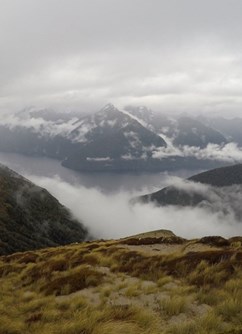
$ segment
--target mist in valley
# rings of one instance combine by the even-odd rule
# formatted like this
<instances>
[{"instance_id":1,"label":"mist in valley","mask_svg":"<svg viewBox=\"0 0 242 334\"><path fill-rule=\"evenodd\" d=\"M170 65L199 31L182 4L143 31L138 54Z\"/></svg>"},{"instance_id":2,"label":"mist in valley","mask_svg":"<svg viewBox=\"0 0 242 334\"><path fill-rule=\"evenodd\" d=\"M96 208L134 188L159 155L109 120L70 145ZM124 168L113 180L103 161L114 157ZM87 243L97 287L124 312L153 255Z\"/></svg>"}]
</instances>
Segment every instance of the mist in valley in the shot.
<instances>
[{"instance_id":1,"label":"mist in valley","mask_svg":"<svg viewBox=\"0 0 242 334\"><path fill-rule=\"evenodd\" d=\"M81 185L75 186L68 183L57 177L55 178L38 177L31 175L27 175L31 180L37 184L45 188L57 198L72 211L73 215L84 223L95 238L102 238L106 239L123 237L143 232L147 232L151 230L164 229L172 230L177 235L187 238L201 237L205 235L220 235L225 237L229 237L241 234L241 225L236 219L233 211L224 214L220 209L216 212L212 212L204 208L179 208L174 206L166 207L157 207L153 204L145 204L137 203L134 205L130 205L130 199L148 191L144 188L142 192L132 191L120 191L114 194L105 194L100 189L94 188L87 188Z\"/></svg>"},{"instance_id":2,"label":"mist in valley","mask_svg":"<svg viewBox=\"0 0 242 334\"><path fill-rule=\"evenodd\" d=\"M213 191L206 185L199 185L192 182L187 183L182 180L202 171L187 171L183 170L171 173L130 174L90 173L79 173L61 166L58 161L46 158L40 158L26 157L18 154L0 153L0 161L40 186L45 188L63 204L70 209L72 214L87 227L91 235L95 238L118 238L157 229L167 229L182 237L191 238L201 237L205 235L218 235L229 237L241 234L242 227L236 214L240 211L241 195L241 187L230 188L226 196L221 197L218 191ZM209 194L213 201L214 211L207 206L194 208L170 206L166 207L159 207L151 203L147 204L137 203L133 205L129 201L135 197L156 191L168 185L174 185L179 189Z\"/></svg>"},{"instance_id":3,"label":"mist in valley","mask_svg":"<svg viewBox=\"0 0 242 334\"><path fill-rule=\"evenodd\" d=\"M40 186L45 188L63 204L70 209L73 215L86 226L95 238L118 238L152 230L161 229L172 230L175 234L187 238L200 237L206 235L219 235L228 237L241 234L242 227L235 214L240 206L241 189L231 189L224 204L220 196L211 190L210 195L216 204L216 210L213 211L205 207L193 208L189 207L181 208L173 206L167 207L158 207L151 203L147 204L138 203L131 205L130 200L138 196L156 191L166 186L175 184L178 189L182 189L208 193L208 186L191 183L184 183L183 179L201 171L186 171L182 170L175 173L137 174L79 173L63 167L56 161L51 159L27 157L15 154L0 153L0 161ZM224 205L228 210L224 212ZM232 203L237 204L235 208Z\"/></svg>"}]
</instances>

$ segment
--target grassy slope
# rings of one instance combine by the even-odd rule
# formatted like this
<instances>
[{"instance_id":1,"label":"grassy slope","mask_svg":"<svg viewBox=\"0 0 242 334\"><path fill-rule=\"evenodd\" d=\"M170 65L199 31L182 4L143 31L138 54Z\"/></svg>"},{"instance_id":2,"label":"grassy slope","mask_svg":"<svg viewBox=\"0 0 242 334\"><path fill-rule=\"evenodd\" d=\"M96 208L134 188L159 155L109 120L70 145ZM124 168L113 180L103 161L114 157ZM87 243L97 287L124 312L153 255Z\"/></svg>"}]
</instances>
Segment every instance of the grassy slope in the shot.
<instances>
[{"instance_id":1,"label":"grassy slope","mask_svg":"<svg viewBox=\"0 0 242 334\"><path fill-rule=\"evenodd\" d=\"M101 334L137 333L141 334L182 333L242 333L242 237L228 240L214 237L188 241L168 233L159 233L157 239L151 234L114 241L96 241L9 255L0 258L0 333L16 334L20 333Z\"/></svg>"}]
</instances>

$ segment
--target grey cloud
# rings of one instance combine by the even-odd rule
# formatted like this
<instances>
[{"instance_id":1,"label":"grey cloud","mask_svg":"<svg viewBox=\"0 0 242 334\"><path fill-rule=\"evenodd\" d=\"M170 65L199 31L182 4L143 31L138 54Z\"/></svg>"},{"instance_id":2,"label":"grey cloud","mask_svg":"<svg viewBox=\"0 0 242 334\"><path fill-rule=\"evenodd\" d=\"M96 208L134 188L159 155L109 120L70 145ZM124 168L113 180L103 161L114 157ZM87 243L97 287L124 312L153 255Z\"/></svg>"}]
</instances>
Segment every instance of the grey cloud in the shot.
<instances>
[{"instance_id":1,"label":"grey cloud","mask_svg":"<svg viewBox=\"0 0 242 334\"><path fill-rule=\"evenodd\" d=\"M238 113L242 105L240 94L242 85L241 54L241 42L242 29L241 20L242 4L240 0L218 0L197 2L190 0L131 0L92 0L88 1L80 0L2 0L0 6L1 29L0 34L0 109L20 108L26 104L68 106L78 108L95 107L110 101L120 106L132 103L146 104L161 111L208 111L231 112Z\"/></svg>"},{"instance_id":2,"label":"grey cloud","mask_svg":"<svg viewBox=\"0 0 242 334\"><path fill-rule=\"evenodd\" d=\"M47 121L41 118L19 118L14 115L10 114L0 120L0 125L6 126L12 130L19 126L23 128L29 129L34 132L38 133L38 135L53 137L59 135L68 137L72 130L76 129L75 121L77 121L77 118L74 118L68 121L55 122L51 121Z\"/></svg>"},{"instance_id":3,"label":"grey cloud","mask_svg":"<svg viewBox=\"0 0 242 334\"><path fill-rule=\"evenodd\" d=\"M168 157L176 156L185 157L194 157L201 160L213 160L224 161L230 163L242 162L242 150L237 144L232 142L224 145L212 144L208 144L206 148L202 148L191 146L186 146L174 147L170 141L168 146L164 148L159 148L158 150L154 150L152 154L153 158L160 159L165 159Z\"/></svg>"},{"instance_id":4,"label":"grey cloud","mask_svg":"<svg viewBox=\"0 0 242 334\"><path fill-rule=\"evenodd\" d=\"M205 184L198 183L192 182L192 181L180 178L180 177L173 176L168 178L167 177L166 184L168 186L172 185L174 187L179 190L182 190L188 193L196 193L202 195L207 195L208 192L210 192L210 186Z\"/></svg>"}]
</instances>

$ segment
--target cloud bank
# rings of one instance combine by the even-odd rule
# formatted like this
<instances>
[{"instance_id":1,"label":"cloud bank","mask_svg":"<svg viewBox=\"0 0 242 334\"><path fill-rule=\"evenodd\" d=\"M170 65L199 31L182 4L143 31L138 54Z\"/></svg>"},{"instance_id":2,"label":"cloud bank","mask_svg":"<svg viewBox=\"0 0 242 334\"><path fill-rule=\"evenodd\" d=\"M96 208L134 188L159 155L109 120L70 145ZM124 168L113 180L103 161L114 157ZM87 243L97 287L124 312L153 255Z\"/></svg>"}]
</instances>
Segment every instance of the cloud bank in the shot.
<instances>
[{"instance_id":1,"label":"cloud bank","mask_svg":"<svg viewBox=\"0 0 242 334\"><path fill-rule=\"evenodd\" d=\"M241 20L242 4L240 0L205 0L198 2L191 0L131 0L93 0L89 1L81 0L2 0L0 6L0 20L1 24L0 39L0 85L1 89L0 102L0 111L9 110L31 104L68 107L91 110L105 104L109 101L120 107L127 104L148 105L155 109L167 112L188 111L195 112L240 113L242 105L241 91L242 87L242 52L241 41L242 29Z\"/></svg>"},{"instance_id":2,"label":"cloud bank","mask_svg":"<svg viewBox=\"0 0 242 334\"><path fill-rule=\"evenodd\" d=\"M59 121L47 121L40 117L39 118L35 117L22 117L24 118L19 117L15 114L10 113L4 117L0 118L0 124L12 130L16 128L20 127L24 129L28 129L42 136L47 136L52 137L60 135L64 137L69 135L76 127L75 122L79 119L75 118L71 119L68 121L61 120Z\"/></svg>"},{"instance_id":3,"label":"cloud bank","mask_svg":"<svg viewBox=\"0 0 242 334\"><path fill-rule=\"evenodd\" d=\"M222 211L214 212L205 208L188 208L166 207L160 208L150 204L146 205L138 204L131 206L129 202L131 198L137 195L137 193L121 192L116 194L106 195L94 188L88 189L82 186L74 186L56 177L52 179L28 175L29 179L50 191L62 203L71 209L74 216L83 221L93 235L98 238L119 238L147 231L159 229L167 229L171 230L176 234L188 238L201 237L207 235L220 235L227 237L241 234L242 227L232 211L226 212Z\"/></svg>"},{"instance_id":4,"label":"cloud bank","mask_svg":"<svg viewBox=\"0 0 242 334\"><path fill-rule=\"evenodd\" d=\"M162 147L157 150L154 150L152 156L157 159L163 159L174 156L185 157L194 157L200 160L213 160L222 161L230 163L238 162L242 162L242 148L235 143L232 142L224 145L213 144L211 143L204 148L201 148L193 146L185 146L175 147L171 144L164 148Z\"/></svg>"},{"instance_id":5,"label":"cloud bank","mask_svg":"<svg viewBox=\"0 0 242 334\"><path fill-rule=\"evenodd\" d=\"M166 186L171 186L180 191L184 192L190 195L195 194L201 195L204 199L199 205L199 207L204 209L208 212L213 213L219 213L222 217L224 214L229 221L242 221L242 209L241 205L242 199L242 185L240 184L223 187L216 187L206 184L204 184L181 178L176 176L173 176L166 179ZM241 233L242 231L242 224L241 226Z\"/></svg>"}]
</instances>

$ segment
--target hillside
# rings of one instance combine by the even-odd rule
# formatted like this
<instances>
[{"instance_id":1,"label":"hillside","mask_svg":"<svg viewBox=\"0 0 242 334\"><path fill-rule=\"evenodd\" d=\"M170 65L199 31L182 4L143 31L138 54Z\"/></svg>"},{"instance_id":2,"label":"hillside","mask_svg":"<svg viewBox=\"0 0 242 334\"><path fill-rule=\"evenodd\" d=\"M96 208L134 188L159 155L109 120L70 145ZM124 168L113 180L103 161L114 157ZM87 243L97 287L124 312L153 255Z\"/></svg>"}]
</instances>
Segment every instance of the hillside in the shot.
<instances>
[{"instance_id":1,"label":"hillside","mask_svg":"<svg viewBox=\"0 0 242 334\"><path fill-rule=\"evenodd\" d=\"M0 318L1 333L22 334L58 333L63 334L124 334L172 334L183 333L206 334L240 334L242 330L242 237L235 237L227 240L220 237L205 237L198 240L185 240L168 231L157 231L119 240L103 240L52 248L0 257L0 283L1 287Z\"/></svg>"},{"instance_id":2,"label":"hillside","mask_svg":"<svg viewBox=\"0 0 242 334\"><path fill-rule=\"evenodd\" d=\"M223 197L227 196L228 192L233 192L232 186L240 187L242 184L242 164L224 167L214 169L195 175L187 179L187 182L185 181L183 188L179 186L173 185L164 188L154 193L139 197L142 202L154 202L159 205L168 205L193 206L205 201L213 204L210 194L210 191L216 193L217 196L220 196L221 202L223 202ZM196 184L200 184L209 186L209 189L205 190L197 188L192 188L188 186L191 182Z\"/></svg>"},{"instance_id":3,"label":"hillside","mask_svg":"<svg viewBox=\"0 0 242 334\"><path fill-rule=\"evenodd\" d=\"M218 168L201 173L188 178L188 180L195 182L199 182L199 183L211 185L217 187L221 187L230 186L238 184L242 184L242 164L238 164L236 165L230 166L219 168Z\"/></svg>"},{"instance_id":4,"label":"hillside","mask_svg":"<svg viewBox=\"0 0 242 334\"><path fill-rule=\"evenodd\" d=\"M61 245L84 240L87 236L87 231L81 223L72 218L68 209L63 206L50 194L44 189L37 186L31 182L4 166L0 165L0 255L9 254L14 252L41 248L51 246Z\"/></svg>"}]
</instances>

